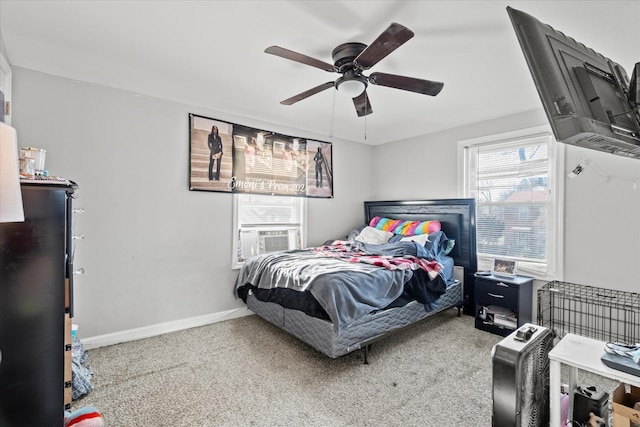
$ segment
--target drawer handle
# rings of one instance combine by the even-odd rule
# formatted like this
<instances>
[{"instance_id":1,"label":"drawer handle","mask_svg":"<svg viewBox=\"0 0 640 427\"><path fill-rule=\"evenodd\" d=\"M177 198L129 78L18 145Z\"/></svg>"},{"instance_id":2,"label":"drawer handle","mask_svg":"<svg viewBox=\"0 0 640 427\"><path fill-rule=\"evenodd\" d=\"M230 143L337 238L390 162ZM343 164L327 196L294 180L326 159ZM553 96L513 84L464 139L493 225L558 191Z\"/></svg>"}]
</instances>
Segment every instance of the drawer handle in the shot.
<instances>
[{"instance_id":1,"label":"drawer handle","mask_svg":"<svg viewBox=\"0 0 640 427\"><path fill-rule=\"evenodd\" d=\"M85 273L84 268L80 268L73 271L74 276L75 275L81 275Z\"/></svg>"},{"instance_id":2,"label":"drawer handle","mask_svg":"<svg viewBox=\"0 0 640 427\"><path fill-rule=\"evenodd\" d=\"M85 209L83 208L73 208L72 211L74 214L83 214L85 211Z\"/></svg>"},{"instance_id":3,"label":"drawer handle","mask_svg":"<svg viewBox=\"0 0 640 427\"><path fill-rule=\"evenodd\" d=\"M492 293L488 293L489 296L496 298L504 298L504 296L502 295L494 294Z\"/></svg>"},{"instance_id":4,"label":"drawer handle","mask_svg":"<svg viewBox=\"0 0 640 427\"><path fill-rule=\"evenodd\" d=\"M498 282L497 285L498 286L507 287L507 288L510 286L502 282Z\"/></svg>"},{"instance_id":5,"label":"drawer handle","mask_svg":"<svg viewBox=\"0 0 640 427\"><path fill-rule=\"evenodd\" d=\"M79 235L74 234L73 236L72 234L72 239L77 240L82 240L86 237L85 236L84 234L77 234Z\"/></svg>"}]
</instances>

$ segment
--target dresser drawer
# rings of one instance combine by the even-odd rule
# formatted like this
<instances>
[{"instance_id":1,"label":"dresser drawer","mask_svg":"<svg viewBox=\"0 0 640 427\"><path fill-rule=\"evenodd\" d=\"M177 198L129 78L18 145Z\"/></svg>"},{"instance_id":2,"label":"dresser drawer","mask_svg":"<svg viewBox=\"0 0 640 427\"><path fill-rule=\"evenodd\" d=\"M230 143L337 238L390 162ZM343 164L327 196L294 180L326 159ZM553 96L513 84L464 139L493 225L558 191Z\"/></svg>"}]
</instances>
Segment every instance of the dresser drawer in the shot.
<instances>
[{"instance_id":1,"label":"dresser drawer","mask_svg":"<svg viewBox=\"0 0 640 427\"><path fill-rule=\"evenodd\" d=\"M500 281L492 281L476 279L475 296L476 305L497 305L517 311L518 307L518 296L519 288Z\"/></svg>"}]
</instances>

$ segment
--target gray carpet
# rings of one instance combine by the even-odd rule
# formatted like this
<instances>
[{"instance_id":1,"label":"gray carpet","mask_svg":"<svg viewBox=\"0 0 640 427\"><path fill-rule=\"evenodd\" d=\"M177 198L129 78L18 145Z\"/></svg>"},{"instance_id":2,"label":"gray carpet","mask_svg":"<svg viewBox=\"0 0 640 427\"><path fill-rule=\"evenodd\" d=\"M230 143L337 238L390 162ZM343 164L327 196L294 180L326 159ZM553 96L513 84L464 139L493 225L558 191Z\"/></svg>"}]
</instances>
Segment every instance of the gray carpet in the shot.
<instances>
[{"instance_id":1,"label":"gray carpet","mask_svg":"<svg viewBox=\"0 0 640 427\"><path fill-rule=\"evenodd\" d=\"M453 308L374 344L369 355L370 364L364 365L360 350L333 360L254 315L142 340L92 350L88 352L93 375L94 391L74 402L73 409L92 404L102 412L109 427L164 426L178 427L249 426L484 426L491 425L491 349L502 337L474 329L472 316L457 317L457 311Z\"/></svg>"}]
</instances>

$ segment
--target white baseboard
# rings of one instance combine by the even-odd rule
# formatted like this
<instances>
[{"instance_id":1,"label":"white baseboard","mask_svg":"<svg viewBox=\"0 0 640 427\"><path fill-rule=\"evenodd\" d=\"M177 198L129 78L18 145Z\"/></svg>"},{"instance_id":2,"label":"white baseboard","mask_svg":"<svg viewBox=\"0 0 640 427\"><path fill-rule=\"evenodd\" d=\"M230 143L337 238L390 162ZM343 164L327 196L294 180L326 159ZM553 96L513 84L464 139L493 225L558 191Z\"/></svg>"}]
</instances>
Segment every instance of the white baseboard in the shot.
<instances>
[{"instance_id":1,"label":"white baseboard","mask_svg":"<svg viewBox=\"0 0 640 427\"><path fill-rule=\"evenodd\" d=\"M120 343L142 339L177 331L210 324L225 320L228 320L253 314L248 308L238 308L230 310L216 313L152 325L108 334L85 338L81 339L84 349L88 350Z\"/></svg>"}]
</instances>

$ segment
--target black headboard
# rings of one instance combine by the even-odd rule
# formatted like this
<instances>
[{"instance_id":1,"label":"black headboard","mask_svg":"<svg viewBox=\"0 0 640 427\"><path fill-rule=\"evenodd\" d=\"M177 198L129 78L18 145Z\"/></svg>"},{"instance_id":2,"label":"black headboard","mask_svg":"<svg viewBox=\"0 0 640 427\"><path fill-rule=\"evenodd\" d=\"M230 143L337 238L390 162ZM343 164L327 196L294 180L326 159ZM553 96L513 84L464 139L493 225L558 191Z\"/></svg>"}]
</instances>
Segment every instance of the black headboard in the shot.
<instances>
[{"instance_id":1,"label":"black headboard","mask_svg":"<svg viewBox=\"0 0 640 427\"><path fill-rule=\"evenodd\" d=\"M475 199L440 199L436 200L384 201L368 201L364 202L366 225L373 218L377 216L395 219L408 220L437 220L441 222L442 229L448 238L456 240L453 251L449 255L453 257L456 266L464 267L465 314L475 315L473 286L475 273L477 269L476 238L476 227L475 220L476 216Z\"/></svg>"}]
</instances>

